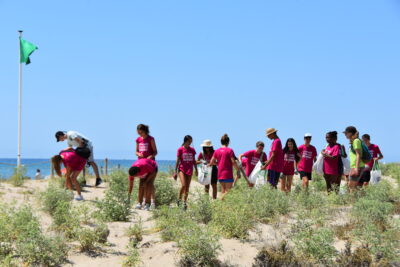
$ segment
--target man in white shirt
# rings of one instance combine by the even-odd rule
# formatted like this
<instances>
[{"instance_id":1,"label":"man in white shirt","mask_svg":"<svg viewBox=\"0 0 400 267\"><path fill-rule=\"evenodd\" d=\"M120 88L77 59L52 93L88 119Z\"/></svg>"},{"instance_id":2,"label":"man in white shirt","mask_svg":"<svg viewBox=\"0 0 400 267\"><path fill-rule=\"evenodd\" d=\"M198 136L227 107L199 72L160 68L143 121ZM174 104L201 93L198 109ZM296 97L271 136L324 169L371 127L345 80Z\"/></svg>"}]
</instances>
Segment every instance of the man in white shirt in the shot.
<instances>
[{"instance_id":1,"label":"man in white shirt","mask_svg":"<svg viewBox=\"0 0 400 267\"><path fill-rule=\"evenodd\" d=\"M93 151L93 147L92 143L88 138L81 134L75 131L67 131L69 132L62 131L58 131L55 135L57 142L63 141L67 140L68 146L70 148L86 148L90 150L90 155L88 159L87 160L89 165L92 166L94 172L96 176L96 186L100 185L102 182L102 180L99 173L98 167L94 160Z\"/></svg>"}]
</instances>

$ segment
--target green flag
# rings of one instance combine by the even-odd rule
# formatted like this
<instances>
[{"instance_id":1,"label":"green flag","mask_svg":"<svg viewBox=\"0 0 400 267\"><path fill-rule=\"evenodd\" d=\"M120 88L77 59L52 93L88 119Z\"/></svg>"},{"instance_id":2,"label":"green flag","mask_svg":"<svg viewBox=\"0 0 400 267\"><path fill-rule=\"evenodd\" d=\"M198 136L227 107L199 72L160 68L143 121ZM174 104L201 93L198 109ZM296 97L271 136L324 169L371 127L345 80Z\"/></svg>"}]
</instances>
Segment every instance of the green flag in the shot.
<instances>
[{"instance_id":1,"label":"green flag","mask_svg":"<svg viewBox=\"0 0 400 267\"><path fill-rule=\"evenodd\" d=\"M30 60L29 56L38 48L37 46L21 38L20 39L20 63L30 64Z\"/></svg>"}]
</instances>

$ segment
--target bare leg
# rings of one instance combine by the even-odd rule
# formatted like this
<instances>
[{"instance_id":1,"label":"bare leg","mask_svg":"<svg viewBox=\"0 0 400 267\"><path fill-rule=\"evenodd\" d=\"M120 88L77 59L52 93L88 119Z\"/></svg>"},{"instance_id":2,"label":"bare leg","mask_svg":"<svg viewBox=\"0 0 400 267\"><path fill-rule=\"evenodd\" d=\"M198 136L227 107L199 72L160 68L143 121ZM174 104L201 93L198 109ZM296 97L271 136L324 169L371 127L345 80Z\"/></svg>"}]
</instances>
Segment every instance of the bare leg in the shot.
<instances>
[{"instance_id":1,"label":"bare leg","mask_svg":"<svg viewBox=\"0 0 400 267\"><path fill-rule=\"evenodd\" d=\"M192 176L185 175L186 185L185 190L184 201L186 202L188 198L190 185L191 183Z\"/></svg>"},{"instance_id":2,"label":"bare leg","mask_svg":"<svg viewBox=\"0 0 400 267\"><path fill-rule=\"evenodd\" d=\"M145 198L146 204L151 204L151 198L152 194L154 191L154 181L156 177L157 173L156 171L150 174L149 174L145 181Z\"/></svg>"},{"instance_id":3,"label":"bare leg","mask_svg":"<svg viewBox=\"0 0 400 267\"><path fill-rule=\"evenodd\" d=\"M288 176L284 175L286 176L282 176L282 178L280 178L280 188L282 192L286 192L286 180Z\"/></svg>"},{"instance_id":4,"label":"bare leg","mask_svg":"<svg viewBox=\"0 0 400 267\"><path fill-rule=\"evenodd\" d=\"M81 195L81 190L79 184L77 180L78 174L79 176L80 171L74 171L73 173L72 171L71 180L72 182L75 187L78 194L79 195Z\"/></svg>"},{"instance_id":5,"label":"bare leg","mask_svg":"<svg viewBox=\"0 0 400 267\"><path fill-rule=\"evenodd\" d=\"M303 189L308 189L309 183L309 181L307 177L302 177L302 185Z\"/></svg>"},{"instance_id":6,"label":"bare leg","mask_svg":"<svg viewBox=\"0 0 400 267\"><path fill-rule=\"evenodd\" d=\"M92 167L95 174L96 178L100 178L100 176L97 164L93 161L94 162L89 162L90 166Z\"/></svg>"},{"instance_id":7,"label":"bare leg","mask_svg":"<svg viewBox=\"0 0 400 267\"><path fill-rule=\"evenodd\" d=\"M181 200L186 190L186 182L185 175L184 173L180 171L178 175L179 175L179 178L181 183L181 187L179 193L179 200Z\"/></svg>"},{"instance_id":8,"label":"bare leg","mask_svg":"<svg viewBox=\"0 0 400 267\"><path fill-rule=\"evenodd\" d=\"M217 199L217 184L211 184L212 190L212 195L213 199Z\"/></svg>"},{"instance_id":9,"label":"bare leg","mask_svg":"<svg viewBox=\"0 0 400 267\"><path fill-rule=\"evenodd\" d=\"M289 192L287 193L291 192L292 183L293 177L293 175L289 175L288 177L287 175L286 188L286 192Z\"/></svg>"},{"instance_id":10,"label":"bare leg","mask_svg":"<svg viewBox=\"0 0 400 267\"><path fill-rule=\"evenodd\" d=\"M205 193L208 194L209 194L210 186L211 185L205 185Z\"/></svg>"},{"instance_id":11,"label":"bare leg","mask_svg":"<svg viewBox=\"0 0 400 267\"><path fill-rule=\"evenodd\" d=\"M65 175L65 182L66 188L67 188L71 191L73 191L72 183L71 182L71 177L72 173L68 168L67 171Z\"/></svg>"},{"instance_id":12,"label":"bare leg","mask_svg":"<svg viewBox=\"0 0 400 267\"><path fill-rule=\"evenodd\" d=\"M132 179L129 178L128 193L128 197L129 201L131 198L131 194L133 189L134 183L134 178Z\"/></svg>"},{"instance_id":13,"label":"bare leg","mask_svg":"<svg viewBox=\"0 0 400 267\"><path fill-rule=\"evenodd\" d=\"M233 186L233 183L221 183L222 189L222 193L221 200L224 200L224 198L228 193Z\"/></svg>"},{"instance_id":14,"label":"bare leg","mask_svg":"<svg viewBox=\"0 0 400 267\"><path fill-rule=\"evenodd\" d=\"M145 179L140 179L138 194L138 203L141 204L143 203L143 199L145 194L145 186L146 188L145 181L146 183Z\"/></svg>"}]
</instances>

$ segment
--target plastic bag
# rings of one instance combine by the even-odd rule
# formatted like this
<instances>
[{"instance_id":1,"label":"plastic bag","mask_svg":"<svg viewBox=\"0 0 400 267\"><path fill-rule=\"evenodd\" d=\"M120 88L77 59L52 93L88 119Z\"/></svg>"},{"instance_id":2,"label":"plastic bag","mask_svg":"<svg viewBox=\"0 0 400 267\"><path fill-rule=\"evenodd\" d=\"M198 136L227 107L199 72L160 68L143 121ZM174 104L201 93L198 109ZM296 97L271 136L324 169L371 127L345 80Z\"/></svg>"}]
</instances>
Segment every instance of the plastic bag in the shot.
<instances>
[{"instance_id":1,"label":"plastic bag","mask_svg":"<svg viewBox=\"0 0 400 267\"><path fill-rule=\"evenodd\" d=\"M249 177L249 182L255 185L264 185L265 183L266 170L261 170L262 166L262 164L260 160L256 165Z\"/></svg>"},{"instance_id":2,"label":"plastic bag","mask_svg":"<svg viewBox=\"0 0 400 267\"><path fill-rule=\"evenodd\" d=\"M343 169L343 175L349 175L350 171L350 162L348 158L346 158L342 157Z\"/></svg>"},{"instance_id":3,"label":"plastic bag","mask_svg":"<svg viewBox=\"0 0 400 267\"><path fill-rule=\"evenodd\" d=\"M317 158L317 160L313 165L313 167L316 173L322 175L324 174L323 169L323 167L324 159L322 154L319 154Z\"/></svg>"},{"instance_id":4,"label":"plastic bag","mask_svg":"<svg viewBox=\"0 0 400 267\"><path fill-rule=\"evenodd\" d=\"M198 169L198 182L203 185L209 185L211 182L212 171L212 167L207 165L208 164L201 164L199 168Z\"/></svg>"},{"instance_id":5,"label":"plastic bag","mask_svg":"<svg viewBox=\"0 0 400 267\"><path fill-rule=\"evenodd\" d=\"M376 161L375 160L373 167L371 171L371 178L370 183L372 184L376 184L380 182L382 175L380 167L378 162Z\"/></svg>"}]
</instances>

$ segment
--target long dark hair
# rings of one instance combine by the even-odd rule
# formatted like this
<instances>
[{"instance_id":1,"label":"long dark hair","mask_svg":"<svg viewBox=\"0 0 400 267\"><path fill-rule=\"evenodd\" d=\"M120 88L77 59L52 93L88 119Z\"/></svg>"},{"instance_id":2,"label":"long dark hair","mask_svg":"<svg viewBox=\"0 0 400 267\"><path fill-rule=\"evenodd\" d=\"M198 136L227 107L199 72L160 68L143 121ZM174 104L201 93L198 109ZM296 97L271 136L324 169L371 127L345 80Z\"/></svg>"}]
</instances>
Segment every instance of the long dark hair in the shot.
<instances>
[{"instance_id":1,"label":"long dark hair","mask_svg":"<svg viewBox=\"0 0 400 267\"><path fill-rule=\"evenodd\" d=\"M300 161L299 150L295 141L293 138L288 138L287 140L284 148L283 151L285 154L289 152L290 151L289 148L288 144L290 141L293 145L293 150L295 153L295 158L296 162L299 162Z\"/></svg>"},{"instance_id":2,"label":"long dark hair","mask_svg":"<svg viewBox=\"0 0 400 267\"><path fill-rule=\"evenodd\" d=\"M203 147L203 155L204 155L208 154L206 152L208 148L209 154L211 154L211 156L214 152L214 148L212 146L210 147Z\"/></svg>"},{"instance_id":3,"label":"long dark hair","mask_svg":"<svg viewBox=\"0 0 400 267\"><path fill-rule=\"evenodd\" d=\"M62 157L60 155L56 155L51 158L52 166L52 167L55 171L58 176L62 177L61 169Z\"/></svg>"},{"instance_id":4,"label":"long dark hair","mask_svg":"<svg viewBox=\"0 0 400 267\"><path fill-rule=\"evenodd\" d=\"M184 140L182 146L188 141L190 140L194 140L193 139L190 135L186 135L184 138Z\"/></svg>"},{"instance_id":5,"label":"long dark hair","mask_svg":"<svg viewBox=\"0 0 400 267\"><path fill-rule=\"evenodd\" d=\"M144 124L141 124L137 125L137 130L140 131L138 130L142 131L147 135L149 135L150 131L149 130L149 126Z\"/></svg>"}]
</instances>

